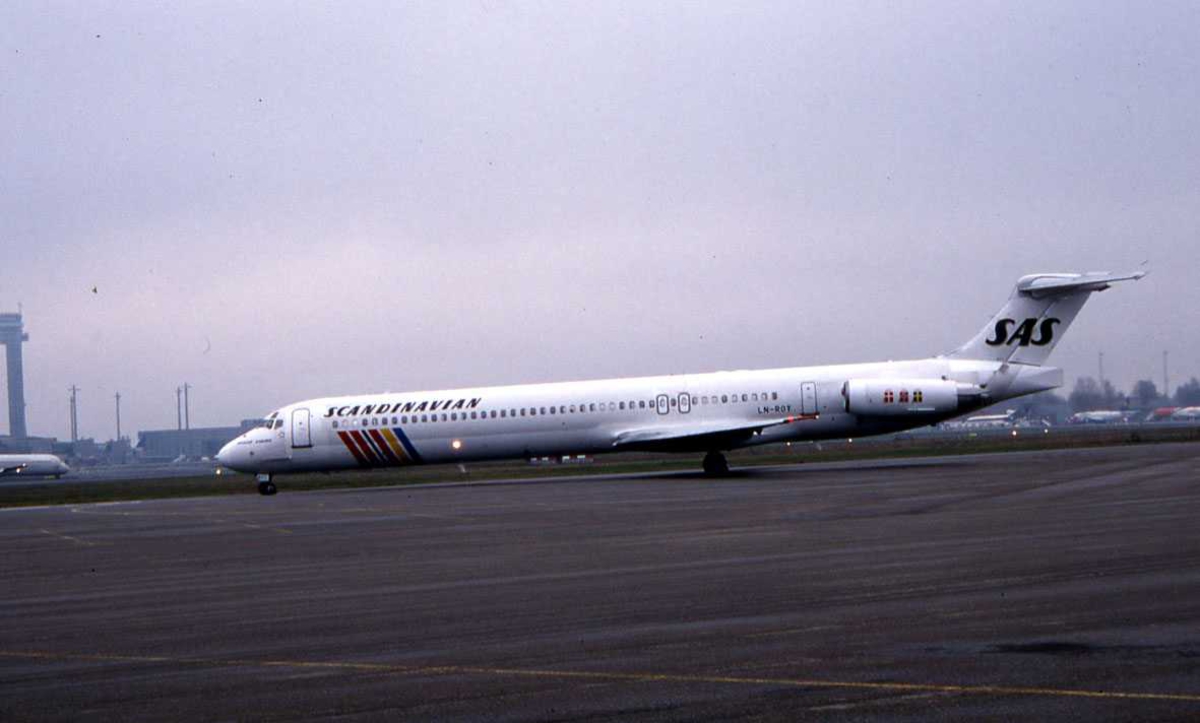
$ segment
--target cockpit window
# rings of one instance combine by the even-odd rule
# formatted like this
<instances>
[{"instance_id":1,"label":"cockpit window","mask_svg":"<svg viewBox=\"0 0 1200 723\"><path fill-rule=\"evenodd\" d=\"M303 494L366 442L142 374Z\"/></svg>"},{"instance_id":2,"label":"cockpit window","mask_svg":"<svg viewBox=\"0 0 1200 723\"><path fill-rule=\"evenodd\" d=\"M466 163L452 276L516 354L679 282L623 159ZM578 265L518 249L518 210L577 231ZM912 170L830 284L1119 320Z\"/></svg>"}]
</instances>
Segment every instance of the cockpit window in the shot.
<instances>
[{"instance_id":1,"label":"cockpit window","mask_svg":"<svg viewBox=\"0 0 1200 723\"><path fill-rule=\"evenodd\" d=\"M283 425L283 420L281 419L276 419L274 423L274 428L277 429L281 429Z\"/></svg>"}]
</instances>

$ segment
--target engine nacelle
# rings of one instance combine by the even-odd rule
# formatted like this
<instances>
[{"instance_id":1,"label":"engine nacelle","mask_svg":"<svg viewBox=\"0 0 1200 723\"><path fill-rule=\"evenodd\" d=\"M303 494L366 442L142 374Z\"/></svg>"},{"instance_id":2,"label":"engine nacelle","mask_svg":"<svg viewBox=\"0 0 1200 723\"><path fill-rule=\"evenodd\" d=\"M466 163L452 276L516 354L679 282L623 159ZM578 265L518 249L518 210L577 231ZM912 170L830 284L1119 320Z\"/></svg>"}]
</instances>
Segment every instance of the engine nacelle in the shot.
<instances>
[{"instance_id":1,"label":"engine nacelle","mask_svg":"<svg viewBox=\"0 0 1200 723\"><path fill-rule=\"evenodd\" d=\"M938 379L912 379L887 378L883 379L857 379L846 381L842 391L847 413L866 416L894 416L927 415L955 412L959 406L959 385L953 381Z\"/></svg>"}]
</instances>

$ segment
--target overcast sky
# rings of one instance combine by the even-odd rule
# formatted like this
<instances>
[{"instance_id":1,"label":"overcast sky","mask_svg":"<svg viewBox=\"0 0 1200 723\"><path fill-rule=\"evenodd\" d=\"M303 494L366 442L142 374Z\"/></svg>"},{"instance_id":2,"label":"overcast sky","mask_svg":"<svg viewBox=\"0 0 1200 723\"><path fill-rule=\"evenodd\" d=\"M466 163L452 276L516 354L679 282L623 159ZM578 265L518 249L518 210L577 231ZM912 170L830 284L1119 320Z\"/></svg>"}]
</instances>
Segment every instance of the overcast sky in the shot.
<instances>
[{"instance_id":1,"label":"overcast sky","mask_svg":"<svg viewBox=\"0 0 1200 723\"><path fill-rule=\"evenodd\" d=\"M977 332L1026 272L1151 269L1149 278L1093 297L1052 357L1069 379L1097 373L1098 351L1117 386L1161 374L1162 350L1171 351L1172 382L1200 371L1200 42L1200 4L1193 2L715 3L236 3L10 2L0 7L0 311L24 310L27 411L31 434L68 437L68 385L80 385L80 434L108 440L114 433L112 394L123 394L123 432L175 426L175 386L192 383L192 426L227 425L308 396L927 356L949 350Z\"/></svg>"}]
</instances>

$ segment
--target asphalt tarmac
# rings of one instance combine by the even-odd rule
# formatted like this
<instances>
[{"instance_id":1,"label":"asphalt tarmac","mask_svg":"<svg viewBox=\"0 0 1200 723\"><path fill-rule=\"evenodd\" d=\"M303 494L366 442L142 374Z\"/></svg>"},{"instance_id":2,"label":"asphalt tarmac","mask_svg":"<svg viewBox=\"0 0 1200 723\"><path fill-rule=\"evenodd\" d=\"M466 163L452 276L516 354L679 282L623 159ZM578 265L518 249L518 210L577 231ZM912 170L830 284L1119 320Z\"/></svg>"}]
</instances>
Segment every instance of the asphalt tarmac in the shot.
<instances>
[{"instance_id":1,"label":"asphalt tarmac","mask_svg":"<svg viewBox=\"0 0 1200 723\"><path fill-rule=\"evenodd\" d=\"M758 468L718 482L684 474L300 493L247 496L0 511L0 719L5 720L798 720L1198 720L1200 704L1200 443L865 463Z\"/></svg>"}]
</instances>

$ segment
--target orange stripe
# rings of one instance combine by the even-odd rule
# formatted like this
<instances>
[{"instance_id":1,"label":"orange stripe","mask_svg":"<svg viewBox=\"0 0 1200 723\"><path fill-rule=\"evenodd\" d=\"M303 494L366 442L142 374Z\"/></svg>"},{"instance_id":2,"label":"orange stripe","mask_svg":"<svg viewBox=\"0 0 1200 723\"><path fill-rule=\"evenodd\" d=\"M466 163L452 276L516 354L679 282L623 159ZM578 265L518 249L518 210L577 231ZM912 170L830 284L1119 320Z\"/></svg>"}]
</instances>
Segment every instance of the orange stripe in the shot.
<instances>
[{"instance_id":1,"label":"orange stripe","mask_svg":"<svg viewBox=\"0 0 1200 723\"><path fill-rule=\"evenodd\" d=\"M390 428L385 427L381 431L384 437L401 463L407 462L407 457L402 446Z\"/></svg>"}]
</instances>

